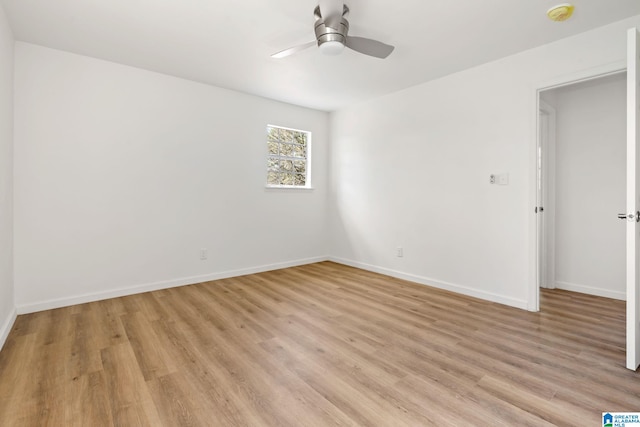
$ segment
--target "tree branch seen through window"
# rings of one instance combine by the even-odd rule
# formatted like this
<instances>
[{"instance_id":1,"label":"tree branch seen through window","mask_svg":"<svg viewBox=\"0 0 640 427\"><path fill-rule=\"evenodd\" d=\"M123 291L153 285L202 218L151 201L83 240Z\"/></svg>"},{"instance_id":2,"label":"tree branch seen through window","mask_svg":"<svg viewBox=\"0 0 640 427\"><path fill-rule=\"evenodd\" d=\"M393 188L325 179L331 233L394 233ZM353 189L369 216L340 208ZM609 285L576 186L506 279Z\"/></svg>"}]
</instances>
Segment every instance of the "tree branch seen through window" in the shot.
<instances>
[{"instance_id":1,"label":"tree branch seen through window","mask_svg":"<svg viewBox=\"0 0 640 427\"><path fill-rule=\"evenodd\" d=\"M296 130L268 125L267 128L267 144L268 148L267 163L267 186L280 187L309 187L310 175L309 166L310 132Z\"/></svg>"}]
</instances>

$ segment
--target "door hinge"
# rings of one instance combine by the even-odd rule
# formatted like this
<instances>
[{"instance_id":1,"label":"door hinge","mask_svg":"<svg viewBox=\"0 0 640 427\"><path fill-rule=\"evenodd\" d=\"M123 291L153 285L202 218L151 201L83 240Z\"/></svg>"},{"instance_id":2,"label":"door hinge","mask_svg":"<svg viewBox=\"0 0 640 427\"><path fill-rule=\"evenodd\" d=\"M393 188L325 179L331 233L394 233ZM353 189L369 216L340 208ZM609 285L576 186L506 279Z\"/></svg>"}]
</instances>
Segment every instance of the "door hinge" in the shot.
<instances>
[{"instance_id":1,"label":"door hinge","mask_svg":"<svg viewBox=\"0 0 640 427\"><path fill-rule=\"evenodd\" d=\"M540 212L541 214L544 210L544 208L542 207L535 207L535 208L534 212L536 213Z\"/></svg>"}]
</instances>

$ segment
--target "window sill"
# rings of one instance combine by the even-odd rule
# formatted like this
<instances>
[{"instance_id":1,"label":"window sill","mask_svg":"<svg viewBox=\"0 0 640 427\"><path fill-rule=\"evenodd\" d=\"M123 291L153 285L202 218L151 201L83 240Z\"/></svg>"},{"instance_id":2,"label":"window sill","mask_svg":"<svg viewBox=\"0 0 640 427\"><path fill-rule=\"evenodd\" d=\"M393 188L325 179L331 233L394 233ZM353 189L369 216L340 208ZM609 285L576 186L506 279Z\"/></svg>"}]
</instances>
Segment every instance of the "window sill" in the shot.
<instances>
[{"instance_id":1,"label":"window sill","mask_svg":"<svg viewBox=\"0 0 640 427\"><path fill-rule=\"evenodd\" d=\"M270 192L275 191L277 192L282 190L289 191L298 192L302 192L313 191L315 187L305 187L285 186L265 186L265 191Z\"/></svg>"}]
</instances>

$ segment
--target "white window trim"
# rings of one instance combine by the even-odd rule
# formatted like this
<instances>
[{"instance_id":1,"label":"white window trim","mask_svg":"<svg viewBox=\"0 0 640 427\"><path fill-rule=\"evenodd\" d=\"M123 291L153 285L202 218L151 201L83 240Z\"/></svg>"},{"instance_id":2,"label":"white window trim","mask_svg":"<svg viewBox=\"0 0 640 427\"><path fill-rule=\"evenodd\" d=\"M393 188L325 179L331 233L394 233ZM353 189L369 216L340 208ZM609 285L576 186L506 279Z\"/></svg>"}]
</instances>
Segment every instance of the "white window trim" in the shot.
<instances>
[{"instance_id":1,"label":"white window trim","mask_svg":"<svg viewBox=\"0 0 640 427\"><path fill-rule=\"evenodd\" d=\"M307 186L299 186L271 185L266 185L264 190L268 192L273 191L285 190L288 191L299 191L301 192L312 191L316 188L315 187Z\"/></svg>"},{"instance_id":2,"label":"white window trim","mask_svg":"<svg viewBox=\"0 0 640 427\"><path fill-rule=\"evenodd\" d=\"M285 190L289 191L294 190L299 190L306 191L315 189L311 184L312 170L312 131L298 129L277 125L267 124L266 129L272 128L276 128L298 132L307 134L306 153L306 158L294 157L278 156L285 160L289 160L296 161L305 160L306 164L306 177L304 186L288 185L273 185L265 184L265 190ZM267 149L265 160L271 157ZM267 174L269 170L267 167ZM285 140L284 143L288 143Z\"/></svg>"}]
</instances>

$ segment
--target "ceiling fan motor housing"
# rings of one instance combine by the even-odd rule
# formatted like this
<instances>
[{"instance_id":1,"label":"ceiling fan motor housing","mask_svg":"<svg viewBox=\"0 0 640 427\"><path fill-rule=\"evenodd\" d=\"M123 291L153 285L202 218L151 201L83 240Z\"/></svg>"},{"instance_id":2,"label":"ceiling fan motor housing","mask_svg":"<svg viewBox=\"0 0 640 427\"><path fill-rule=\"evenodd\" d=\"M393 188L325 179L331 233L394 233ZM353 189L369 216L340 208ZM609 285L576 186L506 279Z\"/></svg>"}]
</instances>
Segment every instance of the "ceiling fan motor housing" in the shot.
<instances>
[{"instance_id":1,"label":"ceiling fan motor housing","mask_svg":"<svg viewBox=\"0 0 640 427\"><path fill-rule=\"evenodd\" d=\"M344 45L346 44L347 36L349 28L349 23L345 17L349 10L345 4L343 15L329 26L321 15L321 14L318 6L314 12L316 17L315 32L318 46L328 42L338 42Z\"/></svg>"},{"instance_id":2,"label":"ceiling fan motor housing","mask_svg":"<svg viewBox=\"0 0 640 427\"><path fill-rule=\"evenodd\" d=\"M271 56L274 58L283 58L316 45L323 54L332 56L338 55L346 48L362 54L382 59L388 57L394 49L394 47L375 40L362 37L352 37L348 35L349 27L349 23L346 19L350 9L342 3L342 13L335 13L331 10L327 11L327 16L323 16L319 5L314 9L315 21L314 25L316 40L295 46L276 53Z\"/></svg>"}]
</instances>

